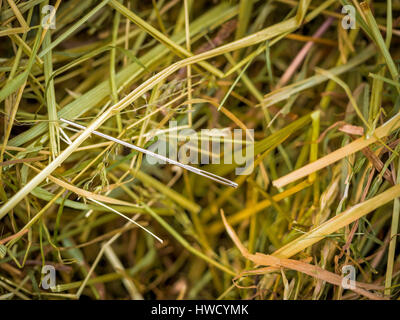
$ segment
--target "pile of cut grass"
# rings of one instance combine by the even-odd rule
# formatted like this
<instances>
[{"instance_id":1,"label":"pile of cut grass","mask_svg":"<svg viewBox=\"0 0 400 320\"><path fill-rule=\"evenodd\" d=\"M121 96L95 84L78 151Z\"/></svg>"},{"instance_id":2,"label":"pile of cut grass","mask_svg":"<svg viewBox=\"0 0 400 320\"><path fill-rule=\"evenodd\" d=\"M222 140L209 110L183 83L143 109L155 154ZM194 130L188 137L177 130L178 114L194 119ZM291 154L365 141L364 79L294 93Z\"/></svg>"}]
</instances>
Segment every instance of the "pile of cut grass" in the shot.
<instances>
[{"instance_id":1,"label":"pile of cut grass","mask_svg":"<svg viewBox=\"0 0 400 320\"><path fill-rule=\"evenodd\" d=\"M77 299L84 296L94 299L318 299L328 300L365 299L400 299L400 256L396 250L400 204L400 122L399 41L400 1L300 0L237 0L233 1L187 0L89 0L0 0L0 104L1 108L0 199L0 299ZM235 175L239 164L217 163L200 167L238 183L238 188L227 187L172 165L149 164L141 154L91 133L95 130L145 148L152 146L156 129L171 135L170 122L175 121L180 129L254 129L254 169L246 175ZM43 266L53 266L56 272L55 287L45 289ZM62 117L87 127L78 133L67 130ZM355 28L345 28L353 21L341 11L345 5L355 8ZM356 285L348 289L342 279L354 269Z\"/></svg>"}]
</instances>

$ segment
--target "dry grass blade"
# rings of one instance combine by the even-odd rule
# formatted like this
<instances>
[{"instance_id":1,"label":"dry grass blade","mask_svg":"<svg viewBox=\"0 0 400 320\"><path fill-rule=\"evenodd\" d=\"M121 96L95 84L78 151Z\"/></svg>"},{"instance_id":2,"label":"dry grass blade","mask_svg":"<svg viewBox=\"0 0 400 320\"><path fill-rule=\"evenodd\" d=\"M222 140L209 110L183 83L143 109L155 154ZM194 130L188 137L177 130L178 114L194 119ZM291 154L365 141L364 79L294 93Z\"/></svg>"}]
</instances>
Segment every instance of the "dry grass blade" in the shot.
<instances>
[{"instance_id":1,"label":"dry grass blade","mask_svg":"<svg viewBox=\"0 0 400 320\"><path fill-rule=\"evenodd\" d=\"M226 229L229 235L244 257L250 260L258 266L270 266L276 268L285 268L301 272L316 278L338 286L342 286L342 277L317 266L301 261L277 257L273 255L266 255L261 253L251 254L243 245L234 231L228 223L222 211L221 212L221 216ZM353 291L370 299L375 300L384 300L385 298L370 292L364 289L365 285L361 283L356 283ZM258 272L263 270L255 270Z\"/></svg>"}]
</instances>

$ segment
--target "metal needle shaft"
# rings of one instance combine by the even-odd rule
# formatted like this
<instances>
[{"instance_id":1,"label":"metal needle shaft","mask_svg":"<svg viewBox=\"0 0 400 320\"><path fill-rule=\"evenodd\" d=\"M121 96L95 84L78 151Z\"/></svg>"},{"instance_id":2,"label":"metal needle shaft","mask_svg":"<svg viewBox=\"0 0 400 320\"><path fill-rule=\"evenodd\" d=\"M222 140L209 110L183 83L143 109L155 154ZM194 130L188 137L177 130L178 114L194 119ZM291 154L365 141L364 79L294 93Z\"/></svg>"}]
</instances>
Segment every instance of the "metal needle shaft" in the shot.
<instances>
[{"instance_id":1,"label":"metal needle shaft","mask_svg":"<svg viewBox=\"0 0 400 320\"><path fill-rule=\"evenodd\" d=\"M197 174L205 177L222 184L236 188L238 184L225 178L219 176L198 168L187 165L161 155L155 153L149 150L145 149L124 141L116 138L97 131L91 132L96 135L115 142L122 145L153 157L157 158L166 162L180 167ZM86 129L86 127L78 124L66 119L60 118L60 121L80 129Z\"/></svg>"}]
</instances>

